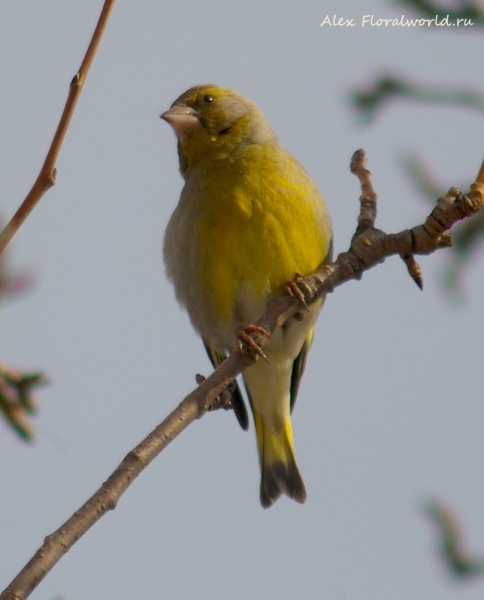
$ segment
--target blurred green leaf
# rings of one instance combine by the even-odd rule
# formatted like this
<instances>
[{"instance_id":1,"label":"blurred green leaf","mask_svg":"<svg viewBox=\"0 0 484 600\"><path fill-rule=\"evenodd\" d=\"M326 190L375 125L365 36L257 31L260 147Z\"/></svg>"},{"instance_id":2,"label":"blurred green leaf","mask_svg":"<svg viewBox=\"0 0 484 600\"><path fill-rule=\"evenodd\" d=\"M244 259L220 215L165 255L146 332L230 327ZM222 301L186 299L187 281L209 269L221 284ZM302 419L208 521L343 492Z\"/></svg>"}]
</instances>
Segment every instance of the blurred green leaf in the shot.
<instances>
[{"instance_id":1,"label":"blurred green leaf","mask_svg":"<svg viewBox=\"0 0 484 600\"><path fill-rule=\"evenodd\" d=\"M456 577L463 578L484 574L484 559L480 559L470 556L463 546L463 537L462 528L456 516L450 509L440 502L434 501L429 501L424 508L425 513L429 516L436 525L440 536L440 552L451 574Z\"/></svg>"}]
</instances>

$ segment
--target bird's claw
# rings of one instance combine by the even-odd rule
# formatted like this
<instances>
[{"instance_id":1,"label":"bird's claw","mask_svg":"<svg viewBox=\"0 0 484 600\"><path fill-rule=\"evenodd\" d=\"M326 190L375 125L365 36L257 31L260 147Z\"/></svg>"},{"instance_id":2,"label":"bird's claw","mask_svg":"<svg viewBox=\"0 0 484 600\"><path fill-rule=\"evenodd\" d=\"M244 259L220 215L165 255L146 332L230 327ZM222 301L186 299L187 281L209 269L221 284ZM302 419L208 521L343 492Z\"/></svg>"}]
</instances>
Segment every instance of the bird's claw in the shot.
<instances>
[{"instance_id":1,"label":"bird's claw","mask_svg":"<svg viewBox=\"0 0 484 600\"><path fill-rule=\"evenodd\" d=\"M309 307L306 300L306 296L311 298L312 292L310 285L306 282L306 278L300 273L296 273L293 279L289 281L285 284L285 289L287 294L294 298L303 306L305 310L309 312Z\"/></svg>"},{"instance_id":2,"label":"bird's claw","mask_svg":"<svg viewBox=\"0 0 484 600\"><path fill-rule=\"evenodd\" d=\"M261 357L270 365L269 361L263 351L250 335L250 333L258 333L265 337L270 338L270 334L266 330L261 327L254 325L249 325L244 328L239 330L237 333L238 340L240 349L243 351L247 349L253 353Z\"/></svg>"},{"instance_id":3,"label":"bird's claw","mask_svg":"<svg viewBox=\"0 0 484 600\"><path fill-rule=\"evenodd\" d=\"M235 384L232 382L223 390L219 396L217 396L207 410L210 411L214 411L220 409L229 410L233 409L233 406L231 398L231 390ZM197 385L201 385L206 379L204 375L198 374L197 373L196 378Z\"/></svg>"}]
</instances>

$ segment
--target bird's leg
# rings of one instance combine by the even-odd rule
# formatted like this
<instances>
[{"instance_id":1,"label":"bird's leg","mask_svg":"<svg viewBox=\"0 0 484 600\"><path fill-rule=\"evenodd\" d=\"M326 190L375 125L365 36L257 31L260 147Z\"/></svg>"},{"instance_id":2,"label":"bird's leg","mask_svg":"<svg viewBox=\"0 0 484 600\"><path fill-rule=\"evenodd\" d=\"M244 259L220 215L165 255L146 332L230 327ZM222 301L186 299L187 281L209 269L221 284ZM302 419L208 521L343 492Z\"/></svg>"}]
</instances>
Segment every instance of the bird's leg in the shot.
<instances>
[{"instance_id":1,"label":"bird's leg","mask_svg":"<svg viewBox=\"0 0 484 600\"><path fill-rule=\"evenodd\" d=\"M237 331L237 336L240 349L245 352L247 351L251 352L256 355L260 356L270 365L269 361L259 346L250 335L250 333L258 333L265 337L270 338L270 334L266 330L261 327L254 325L249 325Z\"/></svg>"}]
</instances>

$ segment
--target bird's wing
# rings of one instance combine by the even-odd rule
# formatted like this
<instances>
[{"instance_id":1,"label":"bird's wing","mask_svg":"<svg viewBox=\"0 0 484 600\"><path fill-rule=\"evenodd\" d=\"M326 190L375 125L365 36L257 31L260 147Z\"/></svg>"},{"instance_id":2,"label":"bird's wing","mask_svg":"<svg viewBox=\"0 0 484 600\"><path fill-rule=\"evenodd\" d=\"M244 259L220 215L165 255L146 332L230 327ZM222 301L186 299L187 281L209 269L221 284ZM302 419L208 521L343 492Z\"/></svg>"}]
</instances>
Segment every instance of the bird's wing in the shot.
<instances>
[{"instance_id":1,"label":"bird's wing","mask_svg":"<svg viewBox=\"0 0 484 600\"><path fill-rule=\"evenodd\" d=\"M292 414L294 408L301 379L305 369L307 357L313 338L314 329L312 328L303 344L303 345L299 354L294 361L291 378L290 397L290 410ZM327 254L324 260L318 269L321 269L324 265L329 263L332 261L333 251L333 239L331 239Z\"/></svg>"},{"instance_id":2,"label":"bird's wing","mask_svg":"<svg viewBox=\"0 0 484 600\"><path fill-rule=\"evenodd\" d=\"M241 427L244 431L248 430L249 425L248 414L242 394L236 381L234 380L232 385L231 394L231 401L235 415ZM202 338L206 351L214 368L216 368L225 360L226 356L221 354L215 349L212 347Z\"/></svg>"},{"instance_id":3,"label":"bird's wing","mask_svg":"<svg viewBox=\"0 0 484 600\"><path fill-rule=\"evenodd\" d=\"M314 329L311 329L303 344L300 352L294 361L291 378L290 395L290 410L292 414L294 408L300 383L302 377L305 369L307 357L312 341Z\"/></svg>"}]
</instances>

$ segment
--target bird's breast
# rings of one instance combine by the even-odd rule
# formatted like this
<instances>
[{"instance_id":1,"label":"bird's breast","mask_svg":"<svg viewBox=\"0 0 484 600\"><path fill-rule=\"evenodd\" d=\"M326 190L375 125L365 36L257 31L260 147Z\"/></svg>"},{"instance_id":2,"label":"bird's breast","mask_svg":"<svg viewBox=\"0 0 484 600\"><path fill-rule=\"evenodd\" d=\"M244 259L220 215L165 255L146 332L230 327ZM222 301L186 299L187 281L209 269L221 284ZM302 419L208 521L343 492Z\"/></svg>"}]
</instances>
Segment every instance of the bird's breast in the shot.
<instances>
[{"instance_id":1,"label":"bird's breast","mask_svg":"<svg viewBox=\"0 0 484 600\"><path fill-rule=\"evenodd\" d=\"M318 268L327 254L331 235L331 225L321 197L314 183L295 159L286 154L277 160L270 156L263 157L249 168L235 164L212 172L199 172L188 178L178 207L168 228L165 243L165 261L173 263L172 273L191 273L191 290L173 278L179 299L186 307L195 327L205 336L201 323L215 329L225 329L232 335L235 328L261 316L269 299L283 291L284 284L297 273L310 274ZM171 248L167 261L167 241Z\"/></svg>"}]
</instances>

